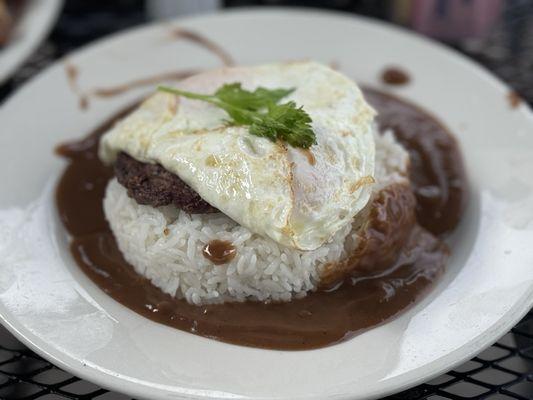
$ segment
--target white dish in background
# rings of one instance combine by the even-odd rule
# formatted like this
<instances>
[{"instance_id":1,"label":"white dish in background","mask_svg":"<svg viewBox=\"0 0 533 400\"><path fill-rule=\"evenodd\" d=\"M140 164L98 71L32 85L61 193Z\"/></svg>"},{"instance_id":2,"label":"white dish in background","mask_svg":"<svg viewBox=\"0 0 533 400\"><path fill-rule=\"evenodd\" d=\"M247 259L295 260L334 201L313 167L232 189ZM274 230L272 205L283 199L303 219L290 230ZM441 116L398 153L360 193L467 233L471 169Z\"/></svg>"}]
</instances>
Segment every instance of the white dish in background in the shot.
<instances>
[{"instance_id":1,"label":"white dish in background","mask_svg":"<svg viewBox=\"0 0 533 400\"><path fill-rule=\"evenodd\" d=\"M219 66L218 58L189 42L171 40L170 26L181 26L200 32L228 49L238 63L251 64L280 60L308 58L339 64L341 71L364 85L380 86L379 73L386 65L400 65L413 76L412 84L392 90L437 115L457 135L462 147L471 184L470 203L460 227L449 240L454 251L445 275L428 297L397 319L340 344L317 350L292 352L264 350L229 345L156 324L121 306L101 291L78 268L69 254L67 236L57 217L52 191L66 163L52 154L55 144L83 136L151 88L139 89L108 99L92 99L87 111L80 111L78 97L69 84L63 63L53 65L18 91L0 110L0 180L3 186L0 201L0 312L3 324L33 349L57 365L107 388L148 399L371 399L423 382L466 360L507 332L533 305L533 182L529 174L533 167L533 115L525 105L511 110L507 97L508 89L484 70L451 51L428 40L378 22L341 14L294 9L240 10L147 26L104 39L71 55L68 61L79 69L78 90L103 87L170 70Z\"/></svg>"},{"instance_id":2,"label":"white dish in background","mask_svg":"<svg viewBox=\"0 0 533 400\"><path fill-rule=\"evenodd\" d=\"M23 8L21 15L17 20L9 41L4 47L0 49L0 84L7 80L37 48L40 43L45 39L57 17L63 3L63 0L27 0Z\"/></svg>"}]
</instances>

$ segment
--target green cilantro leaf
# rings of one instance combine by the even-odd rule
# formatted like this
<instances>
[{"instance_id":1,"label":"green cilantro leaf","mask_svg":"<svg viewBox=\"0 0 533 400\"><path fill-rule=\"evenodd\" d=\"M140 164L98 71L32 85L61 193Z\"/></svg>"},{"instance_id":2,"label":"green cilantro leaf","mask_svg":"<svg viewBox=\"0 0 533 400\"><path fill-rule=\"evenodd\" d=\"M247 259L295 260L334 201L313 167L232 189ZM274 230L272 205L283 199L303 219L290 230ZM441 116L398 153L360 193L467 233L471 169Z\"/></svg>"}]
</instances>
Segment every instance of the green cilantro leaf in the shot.
<instances>
[{"instance_id":1,"label":"green cilantro leaf","mask_svg":"<svg viewBox=\"0 0 533 400\"><path fill-rule=\"evenodd\" d=\"M292 101L282 104L277 104L282 98L292 93L296 89L268 89L260 87L253 92L243 89L240 83L236 83L226 84L221 87L212 95L199 94L163 86L158 87L158 90L189 98L208 102L225 110L231 118L233 124L249 126L249 132L254 135L267 138L273 141L282 140L294 147L308 148L316 143L316 137L311 127L312 118Z\"/></svg>"},{"instance_id":2,"label":"green cilantro leaf","mask_svg":"<svg viewBox=\"0 0 533 400\"><path fill-rule=\"evenodd\" d=\"M278 103L280 100L293 92L295 88L287 89L273 89L273 90L260 87L251 92L241 88L241 83L233 83L224 85L216 91L214 96L222 101L247 110L254 111L258 111L266 107L271 103Z\"/></svg>"}]
</instances>

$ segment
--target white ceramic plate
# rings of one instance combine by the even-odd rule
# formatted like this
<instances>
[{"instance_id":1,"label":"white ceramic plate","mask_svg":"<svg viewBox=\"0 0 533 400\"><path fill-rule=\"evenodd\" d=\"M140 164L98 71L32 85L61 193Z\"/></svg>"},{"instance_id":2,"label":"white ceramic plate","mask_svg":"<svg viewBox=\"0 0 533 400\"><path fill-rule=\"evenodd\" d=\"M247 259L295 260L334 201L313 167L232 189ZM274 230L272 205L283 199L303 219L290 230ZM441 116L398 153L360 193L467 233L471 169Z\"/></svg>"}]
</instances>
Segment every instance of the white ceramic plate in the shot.
<instances>
[{"instance_id":1,"label":"white ceramic plate","mask_svg":"<svg viewBox=\"0 0 533 400\"><path fill-rule=\"evenodd\" d=\"M413 83L394 91L428 109L442 119L458 137L463 149L471 185L471 197L465 218L451 241L453 252L446 275L428 297L400 318L338 345L312 351L290 352L261 350L230 345L188 334L144 319L110 299L83 275L70 257L65 231L58 220L53 197L54 185L65 164L51 152L57 143L82 136L148 90L143 88L115 98L93 100L88 111L79 110L77 97L68 83L62 62L52 66L16 93L0 110L0 181L3 187L0 202L0 312L4 325L38 353L75 374L109 388L138 397L153 399L221 399L368 399L394 392L431 378L474 355L509 330L532 305L533 273L533 116L525 104L514 110L508 104L506 87L482 69L453 52L417 36L380 23L345 15L311 11L279 9L248 9L148 26L107 38L72 55L69 61L79 68L79 89L87 90L178 68L219 66L219 59L188 42L172 40L168 29L178 25L199 31L231 51L237 62L249 64L278 60L312 58L326 63L336 61L343 72L364 84L379 86L379 73L387 64L401 65L413 75Z\"/></svg>"},{"instance_id":2,"label":"white ceramic plate","mask_svg":"<svg viewBox=\"0 0 533 400\"><path fill-rule=\"evenodd\" d=\"M19 20L17 20L12 36L8 44L4 48L0 49L0 84L13 74L20 65L33 53L49 32L58 15L64 0L27 0Z\"/></svg>"}]
</instances>

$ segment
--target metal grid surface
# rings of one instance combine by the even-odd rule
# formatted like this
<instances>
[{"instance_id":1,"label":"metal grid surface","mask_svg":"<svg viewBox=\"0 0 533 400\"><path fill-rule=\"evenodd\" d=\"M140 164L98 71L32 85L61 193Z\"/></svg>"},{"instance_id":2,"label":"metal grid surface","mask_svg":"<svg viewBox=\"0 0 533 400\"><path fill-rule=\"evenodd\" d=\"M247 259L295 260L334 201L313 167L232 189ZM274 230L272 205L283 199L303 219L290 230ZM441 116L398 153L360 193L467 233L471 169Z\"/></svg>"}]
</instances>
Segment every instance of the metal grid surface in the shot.
<instances>
[{"instance_id":1,"label":"metal grid surface","mask_svg":"<svg viewBox=\"0 0 533 400\"><path fill-rule=\"evenodd\" d=\"M533 312L525 317L515 328L491 347L463 365L431 381L402 393L391 396L386 400L399 400L488 399L492 400L533 399ZM140 0L121 0L113 1L95 0L88 2L69 0L54 30L48 39L10 81L0 87L0 103L19 86L56 59L76 48L96 38L145 21L144 2ZM91 383L72 376L39 357L19 342L4 329L0 327L0 399L78 399L121 400L130 398L124 395L107 391ZM456 42L452 46L475 59L507 82L529 103L533 102L533 0L506 0L506 9L496 28L484 40ZM286 2L270 0L257 1L227 0L225 6L269 3L278 5L284 3L326 6L387 19L386 2L361 0L311 1L290 1Z\"/></svg>"}]
</instances>

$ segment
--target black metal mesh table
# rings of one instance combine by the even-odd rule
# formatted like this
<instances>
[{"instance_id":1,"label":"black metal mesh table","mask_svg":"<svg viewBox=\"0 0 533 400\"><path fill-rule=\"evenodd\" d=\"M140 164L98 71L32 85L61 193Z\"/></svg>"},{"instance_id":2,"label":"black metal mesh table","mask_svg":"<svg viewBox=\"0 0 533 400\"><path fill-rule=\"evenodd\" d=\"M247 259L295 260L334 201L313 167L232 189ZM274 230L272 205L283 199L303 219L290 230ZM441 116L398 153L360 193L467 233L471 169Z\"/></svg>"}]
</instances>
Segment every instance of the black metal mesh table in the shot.
<instances>
[{"instance_id":1,"label":"black metal mesh table","mask_svg":"<svg viewBox=\"0 0 533 400\"><path fill-rule=\"evenodd\" d=\"M514 328L494 345L463 365L431 381L402 393L387 398L393 400L489 399L494 400L533 399L533 313L530 313ZM144 0L95 1L87 2L69 0L52 34L25 65L21 67L10 81L0 87L0 103L28 79L59 57L92 40L115 31L147 21ZM499 21L489 35L475 41L454 41L452 46L475 59L507 82L529 103L533 104L533 0L507 0ZM107 391L91 383L72 376L39 357L19 342L4 329L0 327L0 399L88 399L111 400L130 399L124 395ZM280 4L325 6L368 15L383 19L390 19L390 1L347 0L323 1L225 0L226 7L253 4Z\"/></svg>"}]
</instances>

